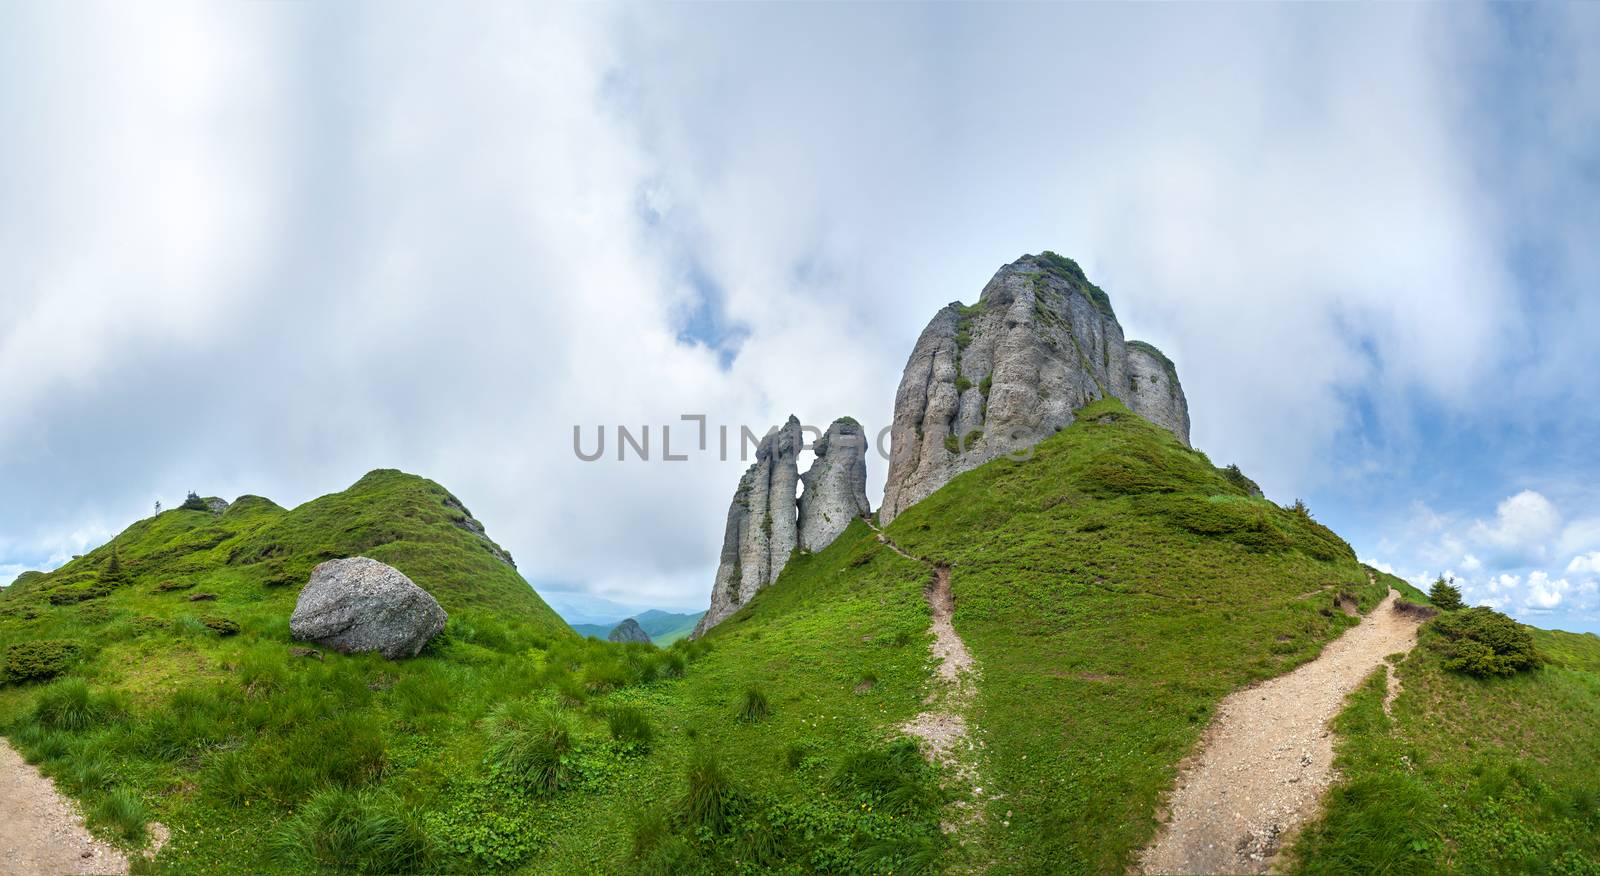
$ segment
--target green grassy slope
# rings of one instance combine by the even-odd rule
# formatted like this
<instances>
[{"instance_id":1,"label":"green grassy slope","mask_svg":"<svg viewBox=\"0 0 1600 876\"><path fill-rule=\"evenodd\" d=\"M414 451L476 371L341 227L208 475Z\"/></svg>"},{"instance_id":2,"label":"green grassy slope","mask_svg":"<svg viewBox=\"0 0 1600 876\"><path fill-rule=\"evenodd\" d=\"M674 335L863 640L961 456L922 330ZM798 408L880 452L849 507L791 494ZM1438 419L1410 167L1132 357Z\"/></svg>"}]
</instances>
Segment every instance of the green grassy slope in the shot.
<instances>
[{"instance_id":1,"label":"green grassy slope","mask_svg":"<svg viewBox=\"0 0 1600 876\"><path fill-rule=\"evenodd\" d=\"M1336 761L1344 779L1330 791L1324 819L1307 829L1294 850L1302 873L1397 873L1600 874L1600 695L1600 637L1532 629L1536 646L1550 661L1545 667L1506 678L1476 678L1443 669L1441 654L1431 646L1433 633L1425 626L1421 645L1396 667L1403 690L1386 716L1382 707L1385 680L1380 672L1354 695L1335 724L1340 736Z\"/></svg>"},{"instance_id":2,"label":"green grassy slope","mask_svg":"<svg viewBox=\"0 0 1600 876\"><path fill-rule=\"evenodd\" d=\"M1332 608L1341 590L1367 609L1381 599L1383 587L1371 585L1347 545L1308 516L1248 497L1216 467L1112 400L1084 408L1077 423L1038 446L1030 461L1000 460L963 475L895 519L886 532L912 552L952 566L955 624L983 671L975 722L985 744L987 785L1004 796L990 803L976 855L993 872L1054 873L1120 872L1155 829L1155 808L1221 697L1240 685L1285 671L1317 654L1324 643L1357 621Z\"/></svg>"}]
</instances>

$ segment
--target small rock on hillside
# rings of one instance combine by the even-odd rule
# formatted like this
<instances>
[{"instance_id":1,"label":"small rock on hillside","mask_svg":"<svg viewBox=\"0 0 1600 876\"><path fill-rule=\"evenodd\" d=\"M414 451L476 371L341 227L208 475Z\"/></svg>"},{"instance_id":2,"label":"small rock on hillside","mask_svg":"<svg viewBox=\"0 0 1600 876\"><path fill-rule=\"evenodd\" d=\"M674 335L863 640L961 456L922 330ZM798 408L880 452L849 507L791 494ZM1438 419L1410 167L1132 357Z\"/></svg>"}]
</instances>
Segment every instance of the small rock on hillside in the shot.
<instances>
[{"instance_id":1,"label":"small rock on hillside","mask_svg":"<svg viewBox=\"0 0 1600 876\"><path fill-rule=\"evenodd\" d=\"M297 639L313 642L343 653L377 651L390 660L415 656L429 640L444 628L448 615L436 600L397 569L369 558L357 557L327 561L314 568L309 582L301 592L291 619L291 631Z\"/></svg>"},{"instance_id":2,"label":"small rock on hillside","mask_svg":"<svg viewBox=\"0 0 1600 876\"><path fill-rule=\"evenodd\" d=\"M608 635L608 640L612 642L625 643L629 642L650 643L651 639L634 618L628 618L612 629Z\"/></svg>"}]
</instances>

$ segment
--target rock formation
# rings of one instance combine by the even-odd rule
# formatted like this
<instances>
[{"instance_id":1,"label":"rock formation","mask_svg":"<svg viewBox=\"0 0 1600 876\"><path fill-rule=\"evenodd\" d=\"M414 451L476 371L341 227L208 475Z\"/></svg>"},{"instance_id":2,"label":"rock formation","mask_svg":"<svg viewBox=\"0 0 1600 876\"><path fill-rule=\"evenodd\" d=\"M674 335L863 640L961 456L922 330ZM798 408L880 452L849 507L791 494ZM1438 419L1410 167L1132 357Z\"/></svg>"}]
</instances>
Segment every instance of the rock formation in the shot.
<instances>
[{"instance_id":1,"label":"rock formation","mask_svg":"<svg viewBox=\"0 0 1600 876\"><path fill-rule=\"evenodd\" d=\"M634 618L627 618L609 632L607 637L610 642L625 643L633 642L640 643L651 643L650 637Z\"/></svg>"},{"instance_id":2,"label":"rock formation","mask_svg":"<svg viewBox=\"0 0 1600 876\"><path fill-rule=\"evenodd\" d=\"M880 517L883 524L957 475L1000 456L1025 450L1073 422L1073 410L1108 395L1122 400L1131 410L1172 432L1187 447L1190 438L1187 405L1173 364L1152 345L1126 341L1106 293L1088 280L1075 262L1050 252L1004 265L984 288L976 306L953 303L940 310L921 334L909 359L896 396L888 477Z\"/></svg>"},{"instance_id":3,"label":"rock formation","mask_svg":"<svg viewBox=\"0 0 1600 876\"><path fill-rule=\"evenodd\" d=\"M805 496L796 501L799 476L796 458L803 445L800 422L792 415L783 426L772 429L758 447L755 463L743 474L728 511L724 540L709 607L691 635L697 637L733 613L778 576L797 547L815 552L829 545L847 526L852 518L871 512L865 494L867 437L859 424L849 417L837 419L813 448L818 458L804 476Z\"/></svg>"},{"instance_id":4,"label":"rock formation","mask_svg":"<svg viewBox=\"0 0 1600 876\"><path fill-rule=\"evenodd\" d=\"M289 625L296 639L313 642L344 653L379 651L385 658L394 659L415 656L429 640L446 626L447 614L432 596L395 568L365 557L329 560L315 567L307 584L301 591Z\"/></svg>"},{"instance_id":5,"label":"rock formation","mask_svg":"<svg viewBox=\"0 0 1600 876\"><path fill-rule=\"evenodd\" d=\"M865 457L868 443L864 430L853 418L837 419L814 445L815 461L802 478L804 491L799 500L799 538L801 548L810 551L818 551L828 546L856 518L871 513L865 491L866 477Z\"/></svg>"}]
</instances>

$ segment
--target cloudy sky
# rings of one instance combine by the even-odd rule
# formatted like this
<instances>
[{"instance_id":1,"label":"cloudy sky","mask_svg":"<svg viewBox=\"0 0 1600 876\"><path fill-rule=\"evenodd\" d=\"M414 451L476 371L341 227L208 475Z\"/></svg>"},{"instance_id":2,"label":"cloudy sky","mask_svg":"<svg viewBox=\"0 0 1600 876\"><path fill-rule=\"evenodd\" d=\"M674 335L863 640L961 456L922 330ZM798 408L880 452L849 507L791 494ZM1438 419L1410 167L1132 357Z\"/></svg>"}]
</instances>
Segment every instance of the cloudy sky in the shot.
<instances>
[{"instance_id":1,"label":"cloudy sky","mask_svg":"<svg viewBox=\"0 0 1600 876\"><path fill-rule=\"evenodd\" d=\"M1542 626L1600 630L1600 6L734 6L610 7L274 4L56 7L40 3L0 11L0 504L0 579L56 565L186 492L266 495L288 506L344 487L373 467L398 467L435 478L463 498L553 603L698 608L706 603L728 498L744 463L717 459L716 427L764 429L792 412L818 425L844 413L881 428L913 339L940 304L973 298L1001 263L1047 248L1075 257L1110 294L1128 335L1153 341L1176 360L1191 404L1194 442L1219 463L1237 462L1282 503L1301 496L1369 560L1420 580L1452 573L1469 595ZM652 462L614 460L616 425L652 428ZM573 454L573 426L608 431L608 457L585 463ZM688 461L659 461L665 425ZM883 460L872 458L870 496L881 497ZM707 453L684 414L711 426Z\"/></svg>"}]
</instances>

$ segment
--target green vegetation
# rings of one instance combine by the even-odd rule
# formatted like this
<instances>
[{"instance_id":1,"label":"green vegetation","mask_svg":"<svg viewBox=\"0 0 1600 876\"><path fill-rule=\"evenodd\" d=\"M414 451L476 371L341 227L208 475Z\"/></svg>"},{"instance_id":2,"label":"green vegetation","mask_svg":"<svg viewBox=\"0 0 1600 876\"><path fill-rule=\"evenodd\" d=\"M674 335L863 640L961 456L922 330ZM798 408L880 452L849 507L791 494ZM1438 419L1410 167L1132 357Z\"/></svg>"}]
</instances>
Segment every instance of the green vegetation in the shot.
<instances>
[{"instance_id":1,"label":"green vegetation","mask_svg":"<svg viewBox=\"0 0 1600 876\"><path fill-rule=\"evenodd\" d=\"M1549 663L1516 675L1481 678L1449 670L1446 650L1420 646L1395 667L1403 687L1388 716L1383 710L1384 679L1381 671L1351 697L1338 720L1337 765L1344 779L1329 792L1324 819L1306 829L1294 850L1300 872L1322 874L1540 873L1600 874L1600 790L1595 783L1594 751L1600 748L1600 637L1523 628ZM1443 614L1427 626L1455 621L1461 614ZM1424 627L1424 638L1438 637Z\"/></svg>"},{"instance_id":2,"label":"green vegetation","mask_svg":"<svg viewBox=\"0 0 1600 876\"><path fill-rule=\"evenodd\" d=\"M185 501L179 506L179 510L208 512L210 507L205 499L199 496L195 492L191 491L187 493Z\"/></svg>"},{"instance_id":3,"label":"green vegetation","mask_svg":"<svg viewBox=\"0 0 1600 876\"><path fill-rule=\"evenodd\" d=\"M1418 606L1430 601L1410 585L1359 565L1352 550L1299 503L1286 509L1259 498L1253 484L1107 399L1093 403L1026 460L1000 459L959 476L884 528L896 546L949 568L957 629L982 669L968 721L981 745L970 754L982 797L898 734L936 689L929 650L928 565L899 555L858 519L828 548L792 557L781 576L701 640L660 647L584 640L557 619L441 486L397 472L373 472L349 489L291 510L245 496L219 515L175 509L134 524L113 543L46 575L26 576L0 599L0 733L84 806L95 831L137 845L150 819L173 827L173 841L145 870L163 873L452 872L563 873L1120 873L1154 832L1157 804L1227 693L1302 664L1353 623L1340 601L1371 610L1392 584ZM1386 717L1381 673L1356 694L1339 722L1342 783L1302 841L1302 867L1333 872L1594 872L1600 824L1591 753L1600 745L1600 639L1527 630L1474 608L1430 620L1421 647L1396 665L1405 689ZM300 585L319 561L361 553L394 565L435 595L451 615L445 630L412 661L335 653L291 641L287 622ZM126 580L108 585L103 571L116 555ZM217 596L200 614L187 587Z\"/></svg>"},{"instance_id":4,"label":"green vegetation","mask_svg":"<svg viewBox=\"0 0 1600 876\"><path fill-rule=\"evenodd\" d=\"M127 583L103 587L99 573L112 554L104 547L49 574L27 576L0 597L0 647L7 683L0 687L0 733L84 806L94 830L117 842L139 844L146 820L169 824L174 837L151 868L164 873L485 872L559 873L649 870L651 861L686 861L669 872L734 872L757 858L777 868L904 873L907 856L945 851L936 807L911 808L892 817L834 789L833 770L844 758L884 745L885 729L914 715L927 691L925 569L882 549L858 521L830 549L793 559L783 578L701 644L617 645L575 637L466 521L464 508L436 484L397 472L373 472L348 490L287 511L256 497L243 497L220 515L175 509L136 523L114 541ZM341 654L292 642L287 622L300 586L317 562L359 553L394 565L436 596L451 615L445 630L412 661ZM679 800L692 762L713 751L729 788L721 833L707 836L673 810L660 820L659 843L640 850L615 842L652 818L653 802ZM767 715L750 722L731 721L751 688L765 698ZM51 601L51 595L86 588L104 591L92 601ZM200 612L184 596L191 585L217 597ZM786 751L799 744L811 753L791 763ZM877 683L860 693L855 686L869 674Z\"/></svg>"},{"instance_id":5,"label":"green vegetation","mask_svg":"<svg viewBox=\"0 0 1600 876\"><path fill-rule=\"evenodd\" d=\"M1449 582L1441 575L1430 588L1429 599L1432 605L1443 611L1458 611L1464 607L1461 591L1453 585L1453 579Z\"/></svg>"},{"instance_id":6,"label":"green vegetation","mask_svg":"<svg viewBox=\"0 0 1600 876\"><path fill-rule=\"evenodd\" d=\"M1507 616L1486 607L1477 607L1440 615L1425 627L1426 643L1443 654L1443 668L1481 677L1507 676L1537 667L1542 662L1528 629Z\"/></svg>"},{"instance_id":7,"label":"green vegetation","mask_svg":"<svg viewBox=\"0 0 1600 876\"><path fill-rule=\"evenodd\" d=\"M974 831L973 859L1005 861L1008 873L1122 872L1134 851L1153 835L1155 807L1222 697L1242 684L1281 673L1316 655L1324 643L1357 621L1336 610L1333 599L1345 591L1367 611L1381 600L1385 587L1371 584L1348 546L1315 520L1248 495L1206 459L1110 399L1081 409L1075 424L1039 445L1030 461L997 460L964 474L896 518L885 532L912 554L950 565L956 627L984 672L972 721L984 738L984 787L1000 793Z\"/></svg>"},{"instance_id":8,"label":"green vegetation","mask_svg":"<svg viewBox=\"0 0 1600 876\"><path fill-rule=\"evenodd\" d=\"M1062 280L1085 296L1099 311L1108 316L1114 316L1109 295L1102 289L1090 281L1075 261L1046 249L1037 259L1047 274Z\"/></svg>"}]
</instances>

